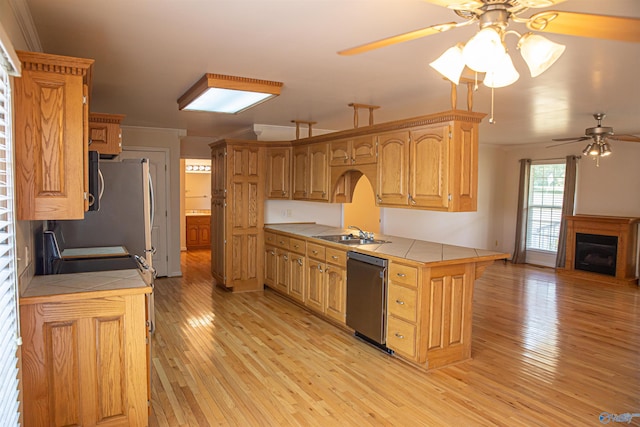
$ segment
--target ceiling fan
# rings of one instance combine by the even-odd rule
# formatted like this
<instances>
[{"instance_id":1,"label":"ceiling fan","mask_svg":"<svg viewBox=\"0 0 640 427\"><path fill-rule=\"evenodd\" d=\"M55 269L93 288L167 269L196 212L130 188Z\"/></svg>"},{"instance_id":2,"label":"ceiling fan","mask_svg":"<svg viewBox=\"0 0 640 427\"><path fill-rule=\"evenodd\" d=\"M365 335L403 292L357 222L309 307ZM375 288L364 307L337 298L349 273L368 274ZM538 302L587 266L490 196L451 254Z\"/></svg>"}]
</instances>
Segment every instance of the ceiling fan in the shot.
<instances>
[{"instance_id":1,"label":"ceiling fan","mask_svg":"<svg viewBox=\"0 0 640 427\"><path fill-rule=\"evenodd\" d=\"M530 8L543 8L564 2L566 0L422 0L433 4L451 9L460 17L467 20L461 23L451 22L434 25L421 29L401 34L340 51L339 55L353 55L395 44L412 40L439 33L478 22L481 30L487 27L499 27L504 31L510 20L525 24L529 30L552 33L596 38L634 42L640 42L640 19L632 18L560 11L542 11L527 18L518 16Z\"/></svg>"},{"instance_id":2,"label":"ceiling fan","mask_svg":"<svg viewBox=\"0 0 640 427\"><path fill-rule=\"evenodd\" d=\"M619 135L614 134L613 128L602 126L602 121L607 114L601 113L595 113L593 116L597 122L597 126L585 129L585 135L577 137L559 138L551 139L562 143L549 146L547 148L583 141L587 140L591 140L582 152L584 155L596 158L607 156L611 154L611 148L608 140L615 140L633 142L640 142L640 137L633 135L627 135L623 134Z\"/></svg>"}]
</instances>

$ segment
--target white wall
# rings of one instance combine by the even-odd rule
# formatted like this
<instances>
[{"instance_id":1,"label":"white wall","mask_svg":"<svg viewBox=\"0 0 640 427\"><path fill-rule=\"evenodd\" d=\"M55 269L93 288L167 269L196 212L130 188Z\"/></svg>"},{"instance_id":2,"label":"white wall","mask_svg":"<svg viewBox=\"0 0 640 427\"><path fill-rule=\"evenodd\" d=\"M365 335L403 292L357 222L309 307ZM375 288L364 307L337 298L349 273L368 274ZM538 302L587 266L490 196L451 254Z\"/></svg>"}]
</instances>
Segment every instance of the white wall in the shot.
<instances>
[{"instance_id":1,"label":"white wall","mask_svg":"<svg viewBox=\"0 0 640 427\"><path fill-rule=\"evenodd\" d=\"M123 146L136 147L157 147L169 149L169 162L167 171L169 175L168 220L169 227L168 268L169 276L181 276L180 257L180 197L180 188L181 184L180 175L180 137L184 135L182 130L153 128L131 127L123 126Z\"/></svg>"}]
</instances>

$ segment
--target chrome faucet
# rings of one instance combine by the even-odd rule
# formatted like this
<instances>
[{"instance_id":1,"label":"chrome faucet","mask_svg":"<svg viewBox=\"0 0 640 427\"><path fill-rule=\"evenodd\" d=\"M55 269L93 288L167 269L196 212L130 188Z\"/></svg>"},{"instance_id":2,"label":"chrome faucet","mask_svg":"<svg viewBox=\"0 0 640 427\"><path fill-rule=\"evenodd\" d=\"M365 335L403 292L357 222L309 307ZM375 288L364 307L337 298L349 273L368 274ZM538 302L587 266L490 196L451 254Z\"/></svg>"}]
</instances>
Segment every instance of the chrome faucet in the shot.
<instances>
[{"instance_id":1,"label":"chrome faucet","mask_svg":"<svg viewBox=\"0 0 640 427\"><path fill-rule=\"evenodd\" d=\"M355 229L359 231L359 238L361 239L370 240L374 238L374 233L372 232L366 232L359 228L359 227L351 225L350 226L349 224L348 229Z\"/></svg>"}]
</instances>

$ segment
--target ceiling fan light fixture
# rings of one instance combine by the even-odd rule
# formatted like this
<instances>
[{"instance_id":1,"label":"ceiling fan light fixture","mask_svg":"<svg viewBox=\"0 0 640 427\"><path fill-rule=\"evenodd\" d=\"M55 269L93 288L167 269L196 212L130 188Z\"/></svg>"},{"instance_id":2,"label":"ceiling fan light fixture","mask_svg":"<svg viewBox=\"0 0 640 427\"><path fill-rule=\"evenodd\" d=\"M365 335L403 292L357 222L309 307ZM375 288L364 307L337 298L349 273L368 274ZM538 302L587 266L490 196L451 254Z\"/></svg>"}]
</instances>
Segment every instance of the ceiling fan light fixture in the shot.
<instances>
[{"instance_id":1,"label":"ceiling fan light fixture","mask_svg":"<svg viewBox=\"0 0 640 427\"><path fill-rule=\"evenodd\" d=\"M516 82L519 78L519 74L515 68L509 54L505 53L501 59L496 63L494 68L486 72L484 83L487 87L498 88L508 86Z\"/></svg>"},{"instance_id":2,"label":"ceiling fan light fixture","mask_svg":"<svg viewBox=\"0 0 640 427\"><path fill-rule=\"evenodd\" d=\"M445 77L457 85L459 81L465 66L465 62L462 53L462 44L457 44L457 45L446 50L439 58L429 64L433 68Z\"/></svg>"},{"instance_id":3,"label":"ceiling fan light fixture","mask_svg":"<svg viewBox=\"0 0 640 427\"><path fill-rule=\"evenodd\" d=\"M256 79L207 73L182 95L177 101L180 110L216 112L221 113L236 114L274 97L278 96L283 83Z\"/></svg>"},{"instance_id":4,"label":"ceiling fan light fixture","mask_svg":"<svg viewBox=\"0 0 640 427\"><path fill-rule=\"evenodd\" d=\"M593 143L588 151L588 155L593 156L599 156L600 154L600 144L596 143Z\"/></svg>"},{"instance_id":5,"label":"ceiling fan light fixture","mask_svg":"<svg viewBox=\"0 0 640 427\"><path fill-rule=\"evenodd\" d=\"M532 77L536 77L541 74L553 65L565 51L565 46L554 42L542 36L531 33L526 33L520 38L517 46L520 51L522 56L529 68Z\"/></svg>"},{"instance_id":6,"label":"ceiling fan light fixture","mask_svg":"<svg viewBox=\"0 0 640 427\"><path fill-rule=\"evenodd\" d=\"M605 157L611 155L612 151L611 150L610 145L608 142L604 142L604 143L600 145L599 150L599 155L603 157Z\"/></svg>"},{"instance_id":7,"label":"ceiling fan light fixture","mask_svg":"<svg viewBox=\"0 0 640 427\"><path fill-rule=\"evenodd\" d=\"M462 51L463 57L467 66L473 70L479 72L485 72L491 69L502 57L506 52L499 29L489 25L481 30L467 42Z\"/></svg>"},{"instance_id":8,"label":"ceiling fan light fixture","mask_svg":"<svg viewBox=\"0 0 640 427\"><path fill-rule=\"evenodd\" d=\"M594 144L592 143L588 143L584 150L583 149L582 154L586 156L590 155L590 153Z\"/></svg>"}]
</instances>

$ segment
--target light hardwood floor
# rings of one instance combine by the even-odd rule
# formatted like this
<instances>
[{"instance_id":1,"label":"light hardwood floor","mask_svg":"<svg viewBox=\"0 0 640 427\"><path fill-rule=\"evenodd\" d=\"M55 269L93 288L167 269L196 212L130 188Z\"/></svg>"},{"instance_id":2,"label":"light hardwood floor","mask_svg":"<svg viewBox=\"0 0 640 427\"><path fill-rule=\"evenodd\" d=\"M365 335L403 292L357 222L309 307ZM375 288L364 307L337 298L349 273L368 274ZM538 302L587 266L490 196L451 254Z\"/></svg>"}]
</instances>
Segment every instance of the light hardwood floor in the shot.
<instances>
[{"instance_id":1,"label":"light hardwood floor","mask_svg":"<svg viewBox=\"0 0 640 427\"><path fill-rule=\"evenodd\" d=\"M640 413L640 291L638 287L614 286L556 276L551 269L517 266L496 262L476 282L474 298L472 360L424 373L367 345L270 291L233 295L211 285L208 250L183 252L183 277L156 280L156 312L157 330L153 338L152 413L149 426L378 426L453 426L502 425L506 426L601 425L598 414ZM631 425L640 425L640 418L633 418Z\"/></svg>"}]
</instances>

